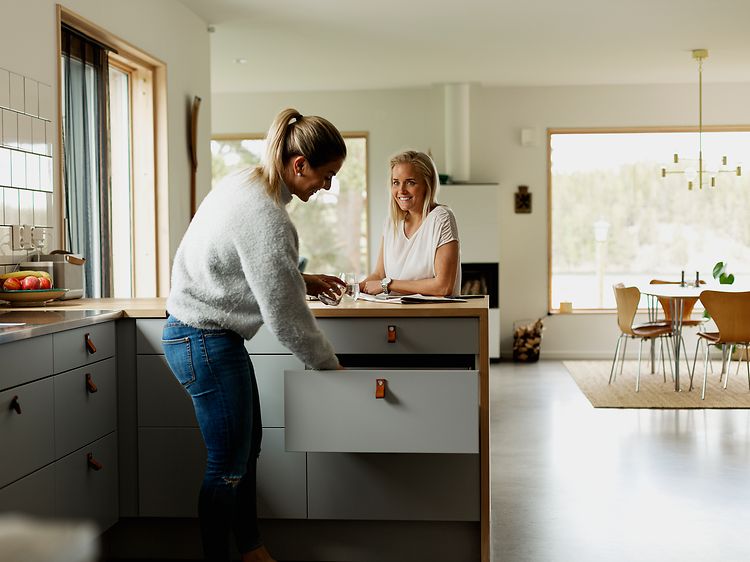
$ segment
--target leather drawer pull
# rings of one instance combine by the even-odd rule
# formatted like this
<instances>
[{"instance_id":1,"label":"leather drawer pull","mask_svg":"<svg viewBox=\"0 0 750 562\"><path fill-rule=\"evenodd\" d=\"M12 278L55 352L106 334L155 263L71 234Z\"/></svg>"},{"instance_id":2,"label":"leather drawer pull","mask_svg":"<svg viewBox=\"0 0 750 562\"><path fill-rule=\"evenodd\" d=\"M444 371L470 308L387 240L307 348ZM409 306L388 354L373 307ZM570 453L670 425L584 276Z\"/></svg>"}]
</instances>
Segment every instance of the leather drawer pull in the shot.
<instances>
[{"instance_id":1,"label":"leather drawer pull","mask_svg":"<svg viewBox=\"0 0 750 562\"><path fill-rule=\"evenodd\" d=\"M93 354L97 352L96 347L91 338L89 333L85 333L85 344L87 349L90 354Z\"/></svg>"},{"instance_id":2,"label":"leather drawer pull","mask_svg":"<svg viewBox=\"0 0 750 562\"><path fill-rule=\"evenodd\" d=\"M95 471L100 471L103 467L103 465L98 461L94 458L92 453L87 453L87 463L89 468Z\"/></svg>"},{"instance_id":3,"label":"leather drawer pull","mask_svg":"<svg viewBox=\"0 0 750 562\"><path fill-rule=\"evenodd\" d=\"M387 389L387 379L376 379L376 386L375 399L381 399L385 398L385 394Z\"/></svg>"},{"instance_id":4,"label":"leather drawer pull","mask_svg":"<svg viewBox=\"0 0 750 562\"><path fill-rule=\"evenodd\" d=\"M387 339L388 343L396 343L397 337L396 325L388 325L387 330Z\"/></svg>"},{"instance_id":5,"label":"leather drawer pull","mask_svg":"<svg viewBox=\"0 0 750 562\"><path fill-rule=\"evenodd\" d=\"M17 395L12 398L12 399L9 406L9 409L14 410L16 413L20 415L22 413L18 397Z\"/></svg>"},{"instance_id":6,"label":"leather drawer pull","mask_svg":"<svg viewBox=\"0 0 750 562\"><path fill-rule=\"evenodd\" d=\"M88 393L96 393L98 390L97 386L94 382L90 373L86 373L85 377L86 383L86 388Z\"/></svg>"}]
</instances>

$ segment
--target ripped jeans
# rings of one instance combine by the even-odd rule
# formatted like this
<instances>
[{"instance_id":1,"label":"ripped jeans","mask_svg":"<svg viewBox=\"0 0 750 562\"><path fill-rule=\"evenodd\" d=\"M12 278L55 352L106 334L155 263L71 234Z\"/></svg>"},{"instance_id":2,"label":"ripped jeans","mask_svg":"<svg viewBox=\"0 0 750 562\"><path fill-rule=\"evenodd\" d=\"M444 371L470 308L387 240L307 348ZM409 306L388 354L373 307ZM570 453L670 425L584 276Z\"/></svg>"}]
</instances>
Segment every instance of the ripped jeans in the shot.
<instances>
[{"instance_id":1,"label":"ripped jeans","mask_svg":"<svg viewBox=\"0 0 750 562\"><path fill-rule=\"evenodd\" d=\"M239 553L245 553L261 545L257 521L256 494L256 469L262 435L262 428L259 398L254 370L242 337L233 331L200 329L186 325L170 315L163 330L162 343L166 359L172 372L191 397L200 429L207 449L207 463L198 503L203 546L206 559L212 561L229 561L229 533L233 534Z\"/></svg>"}]
</instances>

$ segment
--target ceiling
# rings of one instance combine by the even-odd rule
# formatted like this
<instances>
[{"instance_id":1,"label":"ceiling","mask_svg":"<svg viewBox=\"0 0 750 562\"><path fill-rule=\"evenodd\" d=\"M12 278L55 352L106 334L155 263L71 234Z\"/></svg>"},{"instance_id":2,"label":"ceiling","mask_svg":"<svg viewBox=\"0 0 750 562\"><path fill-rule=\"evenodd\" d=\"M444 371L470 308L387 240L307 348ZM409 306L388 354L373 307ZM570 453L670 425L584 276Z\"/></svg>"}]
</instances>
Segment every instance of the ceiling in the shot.
<instances>
[{"instance_id":1,"label":"ceiling","mask_svg":"<svg viewBox=\"0 0 750 562\"><path fill-rule=\"evenodd\" d=\"M750 1L746 0L499 0L464 0L457 2L419 0L179 0L210 26L212 85L213 92L255 92L400 88L455 82L470 82L488 85L562 85L684 83L697 81L697 64L691 59L692 48L709 48L703 74L705 82L750 82Z\"/></svg>"}]
</instances>

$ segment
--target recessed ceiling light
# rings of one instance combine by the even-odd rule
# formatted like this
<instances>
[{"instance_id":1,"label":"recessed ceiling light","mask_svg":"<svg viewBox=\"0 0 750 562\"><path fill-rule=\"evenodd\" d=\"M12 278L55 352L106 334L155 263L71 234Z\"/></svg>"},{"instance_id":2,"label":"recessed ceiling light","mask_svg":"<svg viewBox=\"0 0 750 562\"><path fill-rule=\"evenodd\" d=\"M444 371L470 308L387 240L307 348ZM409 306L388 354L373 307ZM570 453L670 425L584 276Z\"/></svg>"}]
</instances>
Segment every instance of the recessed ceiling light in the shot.
<instances>
[{"instance_id":1,"label":"recessed ceiling light","mask_svg":"<svg viewBox=\"0 0 750 562\"><path fill-rule=\"evenodd\" d=\"M237 64L245 64L248 62L246 58L235 58L234 61Z\"/></svg>"}]
</instances>

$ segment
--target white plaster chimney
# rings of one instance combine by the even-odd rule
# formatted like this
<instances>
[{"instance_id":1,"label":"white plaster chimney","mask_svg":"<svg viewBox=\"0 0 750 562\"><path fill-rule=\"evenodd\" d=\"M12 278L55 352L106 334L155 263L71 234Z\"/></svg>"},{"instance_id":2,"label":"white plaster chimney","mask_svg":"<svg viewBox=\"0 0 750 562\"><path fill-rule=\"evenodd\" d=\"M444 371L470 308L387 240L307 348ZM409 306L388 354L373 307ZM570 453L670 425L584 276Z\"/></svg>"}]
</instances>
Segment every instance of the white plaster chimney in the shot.
<instances>
[{"instance_id":1,"label":"white plaster chimney","mask_svg":"<svg viewBox=\"0 0 750 562\"><path fill-rule=\"evenodd\" d=\"M445 134L445 172L450 175L454 182L467 182L470 178L470 92L468 83L452 83L444 85L444 112Z\"/></svg>"}]
</instances>

